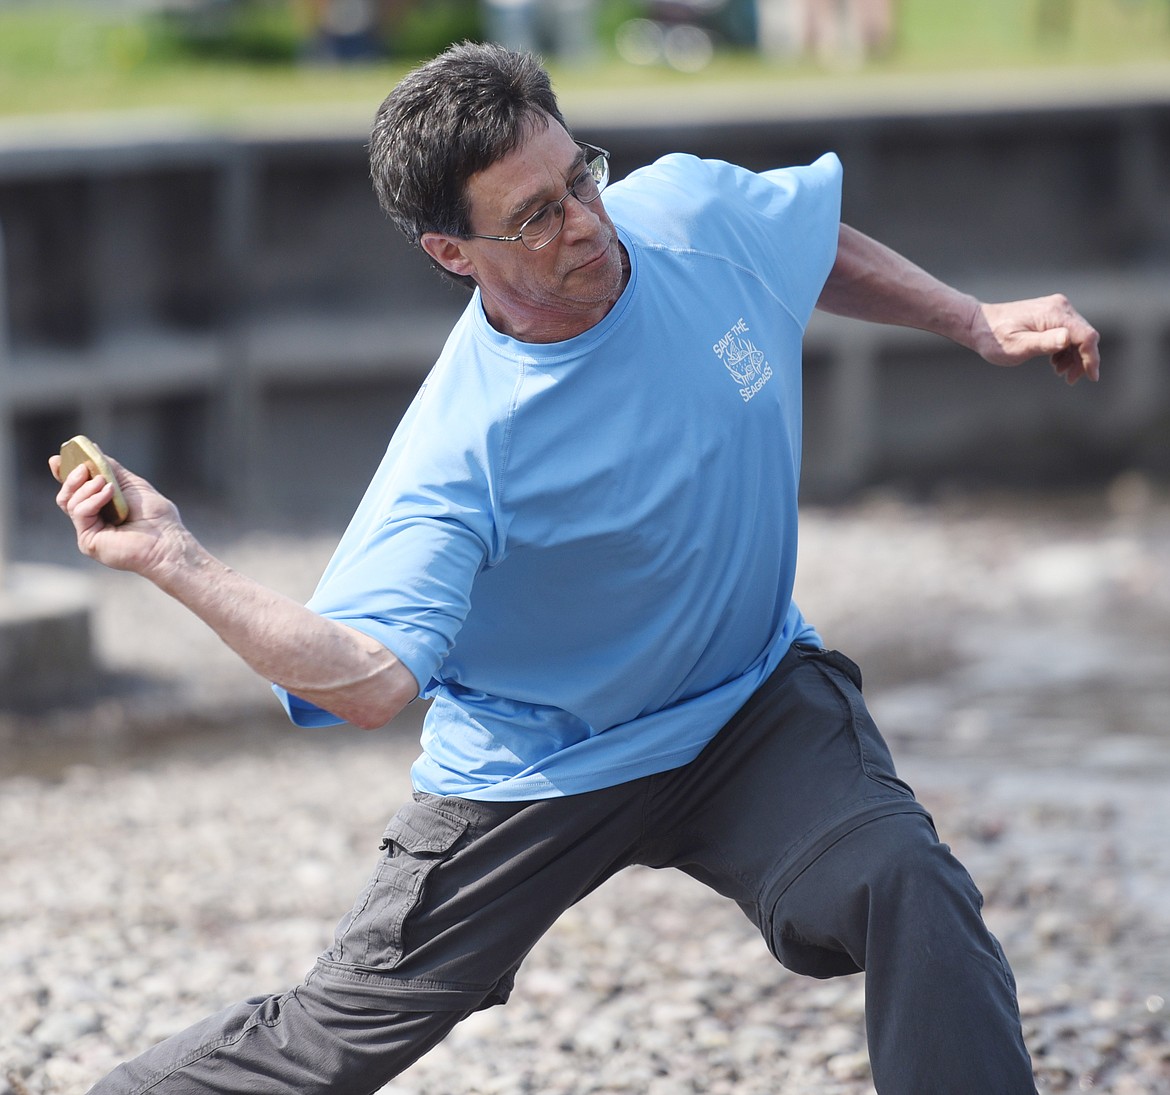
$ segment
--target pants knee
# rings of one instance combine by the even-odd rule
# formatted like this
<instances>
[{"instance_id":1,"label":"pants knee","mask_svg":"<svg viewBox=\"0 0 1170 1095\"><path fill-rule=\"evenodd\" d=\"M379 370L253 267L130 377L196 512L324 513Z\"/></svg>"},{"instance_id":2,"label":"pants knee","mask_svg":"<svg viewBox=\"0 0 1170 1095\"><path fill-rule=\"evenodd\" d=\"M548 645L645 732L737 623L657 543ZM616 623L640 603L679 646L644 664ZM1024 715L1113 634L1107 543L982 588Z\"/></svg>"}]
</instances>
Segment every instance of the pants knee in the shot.
<instances>
[{"instance_id":1,"label":"pants knee","mask_svg":"<svg viewBox=\"0 0 1170 1095\"><path fill-rule=\"evenodd\" d=\"M940 843L927 817L917 814L896 814L872 820L847 833L817 858L780 898L773 913L770 944L779 961L794 971L820 977L858 972L867 968L875 948L903 952L908 947L933 949L936 940L949 942L983 926L980 914L982 898L969 875L944 844Z\"/></svg>"},{"instance_id":2,"label":"pants knee","mask_svg":"<svg viewBox=\"0 0 1170 1095\"><path fill-rule=\"evenodd\" d=\"M870 849L871 865L867 881L872 905L871 916L887 916L902 919L901 932L918 932L924 939L941 931L953 933L982 927L981 913L983 898L971 877L946 844L939 841L933 830L923 819L915 831L914 825L891 825L893 840L878 834L879 846Z\"/></svg>"}]
</instances>

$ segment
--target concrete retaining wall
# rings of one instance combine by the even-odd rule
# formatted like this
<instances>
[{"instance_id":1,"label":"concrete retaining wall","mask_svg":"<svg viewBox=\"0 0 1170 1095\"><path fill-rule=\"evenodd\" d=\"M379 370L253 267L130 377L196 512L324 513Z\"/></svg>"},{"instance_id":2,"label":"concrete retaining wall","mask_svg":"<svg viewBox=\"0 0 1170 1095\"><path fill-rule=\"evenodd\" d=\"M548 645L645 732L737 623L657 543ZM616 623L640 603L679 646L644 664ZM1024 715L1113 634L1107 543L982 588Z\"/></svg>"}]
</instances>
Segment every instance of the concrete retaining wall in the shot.
<instances>
[{"instance_id":1,"label":"concrete retaining wall","mask_svg":"<svg viewBox=\"0 0 1170 1095\"><path fill-rule=\"evenodd\" d=\"M440 281L384 221L368 188L361 129L293 136L193 132L169 121L86 133L0 134L0 214L7 281L0 327L0 459L4 517L34 517L51 507L43 460L66 437L83 430L179 497L204 494L250 512L282 511L335 520L351 509L388 435L466 298ZM879 481L973 478L1014 483L1100 476L1131 467L1166 473L1170 395L1170 93L1070 104L929 102L854 110L687 112L687 123L594 112L577 125L580 135L611 149L617 176L664 151L680 149L760 167L807 161L832 148L846 165L845 218L955 283L990 298L1066 290L1103 330L1107 384L1066 389L1042 370L994 371L935 338L816 317L808 341L806 495L831 498Z\"/></svg>"}]
</instances>

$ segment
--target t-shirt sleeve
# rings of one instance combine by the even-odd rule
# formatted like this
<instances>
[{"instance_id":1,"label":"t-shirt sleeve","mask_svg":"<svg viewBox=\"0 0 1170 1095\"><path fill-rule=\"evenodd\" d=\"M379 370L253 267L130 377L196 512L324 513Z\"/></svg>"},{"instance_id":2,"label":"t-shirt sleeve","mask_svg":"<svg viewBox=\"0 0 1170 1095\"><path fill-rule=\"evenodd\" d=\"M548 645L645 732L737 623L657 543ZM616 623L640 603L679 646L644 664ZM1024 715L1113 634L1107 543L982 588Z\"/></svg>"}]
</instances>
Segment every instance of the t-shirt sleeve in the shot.
<instances>
[{"instance_id":1,"label":"t-shirt sleeve","mask_svg":"<svg viewBox=\"0 0 1170 1095\"><path fill-rule=\"evenodd\" d=\"M787 304L803 327L807 325L836 257L840 228L842 166L836 154L827 153L808 166L778 169L764 172L758 177L770 183L778 192L767 204L770 210L778 206L782 211L782 230L776 238L776 274L783 287L782 294Z\"/></svg>"},{"instance_id":2,"label":"t-shirt sleeve","mask_svg":"<svg viewBox=\"0 0 1170 1095\"><path fill-rule=\"evenodd\" d=\"M441 421L414 422L413 408L403 422L307 606L319 614L368 634L389 649L415 677L421 695L427 694L469 611L472 586L479 571L498 557L499 540L485 447L436 444L433 439L445 437ZM325 726L344 721L276 685L274 690L292 721L301 726Z\"/></svg>"},{"instance_id":3,"label":"t-shirt sleeve","mask_svg":"<svg viewBox=\"0 0 1170 1095\"><path fill-rule=\"evenodd\" d=\"M840 228L842 168L837 156L829 152L807 166L788 167L757 173L717 161L703 161L714 177L716 190L723 200L717 207L723 209L722 231L739 244L738 252L745 257L801 327L805 329L836 258Z\"/></svg>"},{"instance_id":4,"label":"t-shirt sleeve","mask_svg":"<svg viewBox=\"0 0 1170 1095\"><path fill-rule=\"evenodd\" d=\"M749 265L803 329L807 324L836 257L840 226L842 167L837 155L828 152L809 165L775 169L758 173L720 160L701 160L685 154L670 154L612 187L612 197L607 190L607 206L620 224L644 226L647 240L654 245L709 252Z\"/></svg>"},{"instance_id":5,"label":"t-shirt sleeve","mask_svg":"<svg viewBox=\"0 0 1170 1095\"><path fill-rule=\"evenodd\" d=\"M362 551L347 555L328 573L307 606L323 616L368 634L387 648L411 671L423 695L452 646L469 608L471 587L486 555L481 537L457 520L415 514L388 521L362 542ZM344 721L277 686L273 688L294 723L304 726L322 726Z\"/></svg>"}]
</instances>

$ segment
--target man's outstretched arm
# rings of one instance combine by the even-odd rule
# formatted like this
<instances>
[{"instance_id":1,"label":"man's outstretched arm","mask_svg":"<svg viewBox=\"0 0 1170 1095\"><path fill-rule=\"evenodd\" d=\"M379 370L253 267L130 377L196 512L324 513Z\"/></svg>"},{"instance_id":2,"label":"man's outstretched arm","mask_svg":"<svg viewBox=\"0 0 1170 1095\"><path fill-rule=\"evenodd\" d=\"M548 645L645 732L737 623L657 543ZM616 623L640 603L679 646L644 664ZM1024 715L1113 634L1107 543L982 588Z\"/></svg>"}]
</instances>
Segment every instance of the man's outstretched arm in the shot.
<instances>
[{"instance_id":1,"label":"man's outstretched arm","mask_svg":"<svg viewBox=\"0 0 1170 1095\"><path fill-rule=\"evenodd\" d=\"M999 303L986 303L952 288L886 246L843 224L840 230L837 258L816 306L824 311L866 321L917 328L939 334L976 352L991 364L1013 367L1039 356L1048 357L1055 372L1072 385L1084 377L1095 382L1099 376L1098 333L1062 295Z\"/></svg>"},{"instance_id":2,"label":"man's outstretched arm","mask_svg":"<svg viewBox=\"0 0 1170 1095\"><path fill-rule=\"evenodd\" d=\"M390 651L368 635L322 616L235 571L209 553L184 526L174 505L145 481L109 461L130 506L130 518L121 525L107 524L100 511L112 498L112 487L101 477L90 478L84 464L67 476L56 499L72 522L81 552L109 567L138 573L184 605L213 629L254 671L300 698L367 730L383 725L418 695L413 675ZM57 474L59 457L50 457L50 468Z\"/></svg>"}]
</instances>

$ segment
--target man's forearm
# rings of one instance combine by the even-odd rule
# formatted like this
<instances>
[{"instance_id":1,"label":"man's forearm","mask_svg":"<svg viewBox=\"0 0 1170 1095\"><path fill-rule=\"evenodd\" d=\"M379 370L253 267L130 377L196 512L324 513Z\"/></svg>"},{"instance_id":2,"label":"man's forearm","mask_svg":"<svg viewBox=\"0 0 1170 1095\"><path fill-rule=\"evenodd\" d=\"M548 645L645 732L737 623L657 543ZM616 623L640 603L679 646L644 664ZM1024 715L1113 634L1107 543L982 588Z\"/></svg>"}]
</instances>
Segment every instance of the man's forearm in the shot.
<instances>
[{"instance_id":1,"label":"man's forearm","mask_svg":"<svg viewBox=\"0 0 1170 1095\"><path fill-rule=\"evenodd\" d=\"M840 230L837 258L817 304L821 310L859 320L917 328L935 333L972 348L971 333L980 305L976 299L947 285L890 248L842 223Z\"/></svg>"},{"instance_id":2,"label":"man's forearm","mask_svg":"<svg viewBox=\"0 0 1170 1095\"><path fill-rule=\"evenodd\" d=\"M356 725L371 729L384 724L417 696L417 686L412 675L392 653L367 634L316 614L302 605L242 575L212 555L184 531L179 551L170 553L168 562L147 577L199 617L257 673L302 698Z\"/></svg>"}]
</instances>

